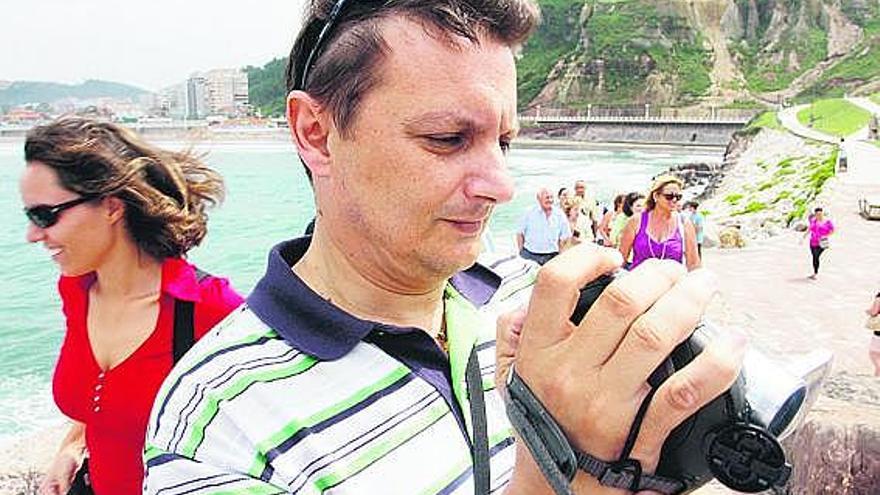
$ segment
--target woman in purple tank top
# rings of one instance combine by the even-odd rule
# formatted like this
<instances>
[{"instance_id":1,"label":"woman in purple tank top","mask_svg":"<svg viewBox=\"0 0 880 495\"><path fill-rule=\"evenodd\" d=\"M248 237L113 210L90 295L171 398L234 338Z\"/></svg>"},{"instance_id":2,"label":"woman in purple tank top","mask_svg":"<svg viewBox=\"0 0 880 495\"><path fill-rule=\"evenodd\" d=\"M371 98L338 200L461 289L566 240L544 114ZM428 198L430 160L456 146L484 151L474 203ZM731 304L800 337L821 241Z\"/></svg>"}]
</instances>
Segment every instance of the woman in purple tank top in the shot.
<instances>
[{"instance_id":1,"label":"woman in purple tank top","mask_svg":"<svg viewBox=\"0 0 880 495\"><path fill-rule=\"evenodd\" d=\"M690 271L701 266L701 261L697 249L695 229L691 221L679 212L679 203L682 198L682 183L678 178L670 176L661 176L656 179L646 200L646 210L630 219L623 232L619 249L626 260L632 252L631 270L649 258L668 259L685 264Z\"/></svg>"}]
</instances>

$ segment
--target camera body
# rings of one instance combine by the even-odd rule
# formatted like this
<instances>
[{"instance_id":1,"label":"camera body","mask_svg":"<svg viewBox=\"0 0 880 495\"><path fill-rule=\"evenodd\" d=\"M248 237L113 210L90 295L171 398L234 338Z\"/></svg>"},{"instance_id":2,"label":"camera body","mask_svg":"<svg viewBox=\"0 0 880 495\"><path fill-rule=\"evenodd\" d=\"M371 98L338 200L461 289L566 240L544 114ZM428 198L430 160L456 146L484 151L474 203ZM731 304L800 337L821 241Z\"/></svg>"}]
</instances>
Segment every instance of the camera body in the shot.
<instances>
[{"instance_id":1,"label":"camera body","mask_svg":"<svg viewBox=\"0 0 880 495\"><path fill-rule=\"evenodd\" d=\"M656 474L681 481L685 485L684 494L716 478L734 490L753 493L784 485L790 476L791 468L778 441L793 430L809 406L808 393L817 392L819 387L809 388L807 383L752 350L746 354L742 371L730 389L725 392L687 419L670 433L663 446ZM709 323L703 321L688 339L675 348L668 358L653 372L647 381L655 389L670 376L693 360L719 331ZM603 276L581 288L579 299L571 318L572 323L578 324L605 288L614 280L614 276ZM826 368L830 361L826 360L823 364Z\"/></svg>"}]
</instances>

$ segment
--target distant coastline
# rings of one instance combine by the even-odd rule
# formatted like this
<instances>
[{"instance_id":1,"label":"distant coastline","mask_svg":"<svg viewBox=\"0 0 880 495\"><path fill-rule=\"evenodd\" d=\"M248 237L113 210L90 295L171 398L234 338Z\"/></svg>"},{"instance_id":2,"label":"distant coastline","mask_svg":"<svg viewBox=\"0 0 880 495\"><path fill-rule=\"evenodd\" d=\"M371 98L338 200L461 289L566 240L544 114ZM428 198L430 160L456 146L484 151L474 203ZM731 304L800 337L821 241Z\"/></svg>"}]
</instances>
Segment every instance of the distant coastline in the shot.
<instances>
[{"instance_id":1,"label":"distant coastline","mask_svg":"<svg viewBox=\"0 0 880 495\"><path fill-rule=\"evenodd\" d=\"M179 128L152 128L142 129L131 127L137 132L141 133L147 140L158 143L209 144L213 145L249 143L254 144L290 144L293 149L288 128L274 127L208 128L202 127L189 129ZM623 148L656 149L694 149L709 150L724 149L724 145L693 143L668 143L649 141L588 141L569 136L561 137L527 135L515 139L513 146L523 148L590 149L619 149ZM27 130L22 129L12 133L0 133L0 145L22 143Z\"/></svg>"}]
</instances>

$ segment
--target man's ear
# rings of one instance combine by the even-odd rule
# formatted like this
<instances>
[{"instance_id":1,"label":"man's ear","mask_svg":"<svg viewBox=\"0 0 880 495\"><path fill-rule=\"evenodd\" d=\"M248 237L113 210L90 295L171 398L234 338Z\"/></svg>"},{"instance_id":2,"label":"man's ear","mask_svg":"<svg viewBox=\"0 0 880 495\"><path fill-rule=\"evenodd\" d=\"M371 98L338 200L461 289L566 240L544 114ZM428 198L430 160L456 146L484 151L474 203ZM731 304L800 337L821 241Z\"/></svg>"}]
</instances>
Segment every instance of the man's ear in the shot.
<instances>
[{"instance_id":1,"label":"man's ear","mask_svg":"<svg viewBox=\"0 0 880 495\"><path fill-rule=\"evenodd\" d=\"M303 91L295 90L288 94L286 111L288 123L292 138L298 148L300 157L313 176L325 176L329 171L329 151L327 145L327 140L332 120L328 112L324 111L323 107L309 95Z\"/></svg>"}]
</instances>

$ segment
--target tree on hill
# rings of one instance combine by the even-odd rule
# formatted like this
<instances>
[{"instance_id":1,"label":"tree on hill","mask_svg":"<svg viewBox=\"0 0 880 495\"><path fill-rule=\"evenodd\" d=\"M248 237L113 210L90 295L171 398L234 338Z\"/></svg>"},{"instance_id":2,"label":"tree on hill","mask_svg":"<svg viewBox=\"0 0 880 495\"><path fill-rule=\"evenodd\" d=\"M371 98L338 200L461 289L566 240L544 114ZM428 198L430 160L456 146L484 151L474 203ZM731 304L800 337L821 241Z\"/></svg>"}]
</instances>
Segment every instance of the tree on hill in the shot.
<instances>
[{"instance_id":1,"label":"tree on hill","mask_svg":"<svg viewBox=\"0 0 880 495\"><path fill-rule=\"evenodd\" d=\"M283 116L285 112L286 90L284 81L285 77L286 58L274 58L262 67L249 66L245 68L248 77L249 99L251 105L260 109L261 115L277 117Z\"/></svg>"}]
</instances>

